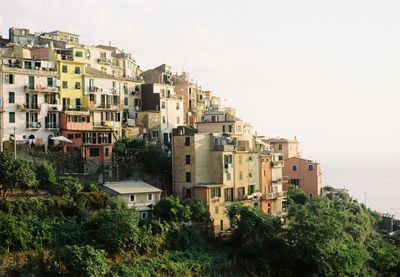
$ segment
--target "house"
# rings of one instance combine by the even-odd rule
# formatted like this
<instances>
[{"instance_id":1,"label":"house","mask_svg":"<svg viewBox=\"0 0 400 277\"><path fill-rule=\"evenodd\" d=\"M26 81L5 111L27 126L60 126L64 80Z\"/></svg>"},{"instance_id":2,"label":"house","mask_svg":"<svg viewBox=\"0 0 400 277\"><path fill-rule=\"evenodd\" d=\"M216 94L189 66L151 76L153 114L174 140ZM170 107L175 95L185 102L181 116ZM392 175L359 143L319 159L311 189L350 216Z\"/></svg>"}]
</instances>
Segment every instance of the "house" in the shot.
<instances>
[{"instance_id":1,"label":"house","mask_svg":"<svg viewBox=\"0 0 400 277\"><path fill-rule=\"evenodd\" d=\"M162 190L140 180L131 180L127 181L109 182L104 183L102 190L113 196L116 196L122 200L127 203L128 209L133 207L137 209L139 213L140 219L147 219L151 218L152 214L152 207L159 201L161 196Z\"/></svg>"},{"instance_id":2,"label":"house","mask_svg":"<svg viewBox=\"0 0 400 277\"><path fill-rule=\"evenodd\" d=\"M316 196L321 194L322 182L320 164L316 162L309 160L301 158L296 157L292 157L285 160L283 170L283 176L288 179L288 184L295 186L303 190L306 195L312 196Z\"/></svg>"}]
</instances>

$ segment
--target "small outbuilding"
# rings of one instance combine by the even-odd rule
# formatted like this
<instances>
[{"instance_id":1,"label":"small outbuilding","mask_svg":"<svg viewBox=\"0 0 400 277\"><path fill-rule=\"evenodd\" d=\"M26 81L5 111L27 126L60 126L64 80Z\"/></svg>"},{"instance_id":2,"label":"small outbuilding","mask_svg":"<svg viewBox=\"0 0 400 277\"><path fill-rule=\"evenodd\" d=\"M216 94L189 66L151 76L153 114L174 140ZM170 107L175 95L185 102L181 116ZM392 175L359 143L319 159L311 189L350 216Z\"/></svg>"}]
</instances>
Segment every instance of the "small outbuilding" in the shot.
<instances>
[{"instance_id":1,"label":"small outbuilding","mask_svg":"<svg viewBox=\"0 0 400 277\"><path fill-rule=\"evenodd\" d=\"M135 207L138 211L141 219L147 219L151 218L152 214L152 207L159 201L161 196L162 190L147 183L141 180L131 180L127 181L108 182L104 183L102 189L107 193L113 196L116 196L126 202L129 209L130 208Z\"/></svg>"}]
</instances>

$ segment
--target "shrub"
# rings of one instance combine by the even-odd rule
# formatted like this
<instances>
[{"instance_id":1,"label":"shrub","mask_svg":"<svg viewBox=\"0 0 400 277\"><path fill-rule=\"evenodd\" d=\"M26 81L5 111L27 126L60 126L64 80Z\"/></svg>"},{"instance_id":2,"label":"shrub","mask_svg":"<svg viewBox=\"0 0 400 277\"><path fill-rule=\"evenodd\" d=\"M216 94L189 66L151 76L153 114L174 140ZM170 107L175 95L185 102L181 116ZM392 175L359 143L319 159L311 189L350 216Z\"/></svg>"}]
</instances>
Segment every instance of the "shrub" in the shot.
<instances>
[{"instance_id":1,"label":"shrub","mask_svg":"<svg viewBox=\"0 0 400 277\"><path fill-rule=\"evenodd\" d=\"M105 250L98 250L88 245L84 246L78 246L74 245L72 246L67 246L63 258L64 262L67 270L69 274L81 276L103 276L107 274L110 269L107 263L106 259Z\"/></svg>"},{"instance_id":2,"label":"shrub","mask_svg":"<svg viewBox=\"0 0 400 277\"><path fill-rule=\"evenodd\" d=\"M57 174L55 169L51 164L45 163L43 163L36 167L36 174L39 184L39 188L47 190L53 192L55 192L55 187L54 187L57 182Z\"/></svg>"},{"instance_id":3,"label":"shrub","mask_svg":"<svg viewBox=\"0 0 400 277\"><path fill-rule=\"evenodd\" d=\"M60 193L64 195L74 195L80 192L83 188L82 184L81 184L79 179L71 176L65 176L59 178L57 186Z\"/></svg>"},{"instance_id":4,"label":"shrub","mask_svg":"<svg viewBox=\"0 0 400 277\"><path fill-rule=\"evenodd\" d=\"M179 198L174 196L169 196L161 199L154 207L153 213L155 217L165 221L174 221L176 222L189 221L191 217L191 212L189 207L180 202Z\"/></svg>"}]
</instances>

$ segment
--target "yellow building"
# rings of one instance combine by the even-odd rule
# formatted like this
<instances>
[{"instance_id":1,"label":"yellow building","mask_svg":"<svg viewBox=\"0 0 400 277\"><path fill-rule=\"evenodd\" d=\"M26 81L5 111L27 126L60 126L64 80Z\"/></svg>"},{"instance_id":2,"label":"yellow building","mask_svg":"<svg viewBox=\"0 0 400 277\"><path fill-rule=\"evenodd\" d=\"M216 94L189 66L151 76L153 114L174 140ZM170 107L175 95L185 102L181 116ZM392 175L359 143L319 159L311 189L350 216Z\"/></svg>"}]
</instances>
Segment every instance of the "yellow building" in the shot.
<instances>
[{"instance_id":1,"label":"yellow building","mask_svg":"<svg viewBox=\"0 0 400 277\"><path fill-rule=\"evenodd\" d=\"M60 97L63 106L65 110L87 110L87 103L84 103L84 81L83 77L85 72L85 57L84 59L85 52L84 48L77 48L63 49L56 49L57 57L57 69L59 74L60 84Z\"/></svg>"}]
</instances>

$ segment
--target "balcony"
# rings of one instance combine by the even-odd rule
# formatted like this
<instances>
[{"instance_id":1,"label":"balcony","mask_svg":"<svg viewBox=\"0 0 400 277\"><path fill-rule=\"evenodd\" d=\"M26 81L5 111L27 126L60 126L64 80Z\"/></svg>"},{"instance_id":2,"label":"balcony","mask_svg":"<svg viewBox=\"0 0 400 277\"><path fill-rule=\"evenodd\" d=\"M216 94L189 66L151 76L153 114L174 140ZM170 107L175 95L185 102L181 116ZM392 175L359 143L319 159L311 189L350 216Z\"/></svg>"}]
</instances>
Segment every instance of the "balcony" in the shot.
<instances>
[{"instance_id":1,"label":"balcony","mask_svg":"<svg viewBox=\"0 0 400 277\"><path fill-rule=\"evenodd\" d=\"M24 86L24 91L27 93L42 93L55 94L59 93L59 88L57 87L45 87L40 85L36 85L36 87L27 85Z\"/></svg>"},{"instance_id":2,"label":"balcony","mask_svg":"<svg viewBox=\"0 0 400 277\"><path fill-rule=\"evenodd\" d=\"M41 128L41 123L39 122L26 122L26 129L31 130L37 130Z\"/></svg>"},{"instance_id":3,"label":"balcony","mask_svg":"<svg viewBox=\"0 0 400 277\"><path fill-rule=\"evenodd\" d=\"M277 198L278 196L279 195L275 192L271 192L273 193L266 193L263 197L263 199L268 200L272 200Z\"/></svg>"},{"instance_id":4,"label":"balcony","mask_svg":"<svg viewBox=\"0 0 400 277\"><path fill-rule=\"evenodd\" d=\"M59 126L57 122L46 122L45 124L45 128L49 130L59 129Z\"/></svg>"},{"instance_id":5,"label":"balcony","mask_svg":"<svg viewBox=\"0 0 400 277\"><path fill-rule=\"evenodd\" d=\"M39 110L39 105L36 103L30 103L26 104L17 104L17 110L20 111L26 111Z\"/></svg>"},{"instance_id":6,"label":"balcony","mask_svg":"<svg viewBox=\"0 0 400 277\"><path fill-rule=\"evenodd\" d=\"M102 58L97 59L97 62L100 64L109 65L113 64L112 63L111 59L108 59L104 57L100 57Z\"/></svg>"}]
</instances>

